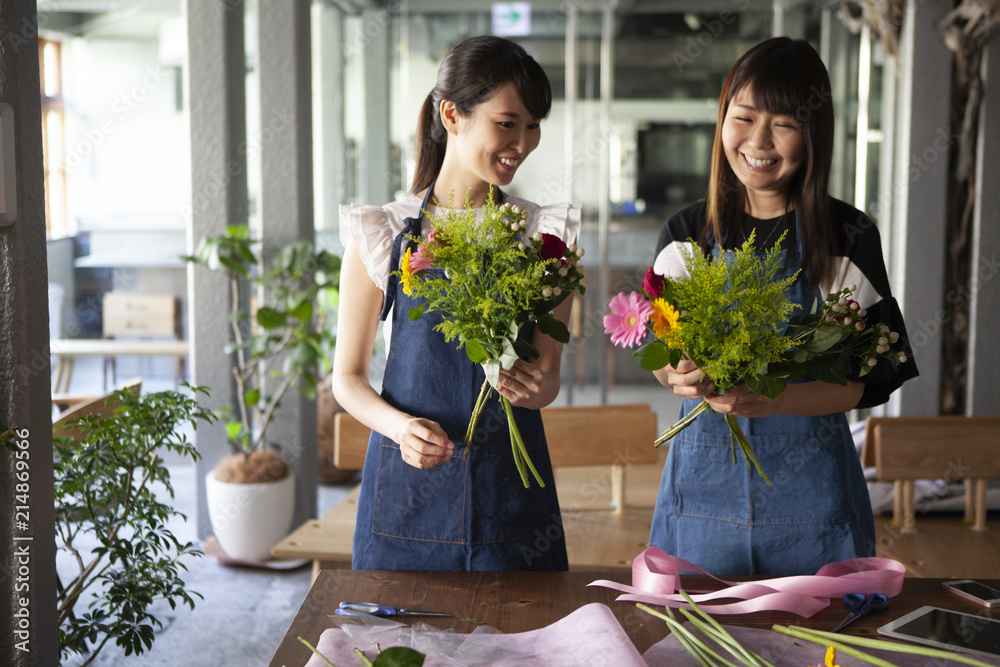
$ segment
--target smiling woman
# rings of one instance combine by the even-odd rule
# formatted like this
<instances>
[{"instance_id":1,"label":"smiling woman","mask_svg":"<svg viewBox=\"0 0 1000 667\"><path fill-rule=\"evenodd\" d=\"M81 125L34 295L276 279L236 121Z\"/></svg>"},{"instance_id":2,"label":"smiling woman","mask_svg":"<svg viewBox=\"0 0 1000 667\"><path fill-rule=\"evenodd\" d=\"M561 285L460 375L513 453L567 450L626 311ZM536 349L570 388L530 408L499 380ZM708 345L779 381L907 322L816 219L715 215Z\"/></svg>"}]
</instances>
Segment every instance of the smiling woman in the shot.
<instances>
[{"instance_id":1,"label":"smiling woman","mask_svg":"<svg viewBox=\"0 0 1000 667\"><path fill-rule=\"evenodd\" d=\"M540 141L540 122L549 112L552 92L542 68L517 43L486 35L465 40L451 50L440 67L438 81L422 106L417 133L417 166L410 196L386 206L346 206L341 208L341 232L345 250L333 386L339 403L372 431L365 460L354 539L353 568L361 569L450 570L566 570L567 558L562 530L542 555L532 548L537 536L562 525L539 409L550 404L558 394L561 344L530 324L495 333L519 341L514 350L535 349L534 358L517 358L508 369L501 368L493 388L504 400L486 402L473 435L466 432L486 376L483 367L437 330L445 314L429 312L415 320L407 315L430 302L411 287L413 262L425 259L412 245L429 246L430 220L468 220L472 229L484 234L486 201L525 218L510 246L524 248L534 234L557 236L563 248L578 240L580 207L564 204L540 206L502 192ZM380 317L391 331L381 395L368 384L371 353ZM524 449L537 470L539 485L523 489L512 449L508 420L515 416ZM566 299L550 313L565 325L572 300ZM469 285L443 270L430 267L437 279ZM469 210L453 212L457 202L465 202ZM498 278L479 268L485 281Z\"/></svg>"}]
</instances>

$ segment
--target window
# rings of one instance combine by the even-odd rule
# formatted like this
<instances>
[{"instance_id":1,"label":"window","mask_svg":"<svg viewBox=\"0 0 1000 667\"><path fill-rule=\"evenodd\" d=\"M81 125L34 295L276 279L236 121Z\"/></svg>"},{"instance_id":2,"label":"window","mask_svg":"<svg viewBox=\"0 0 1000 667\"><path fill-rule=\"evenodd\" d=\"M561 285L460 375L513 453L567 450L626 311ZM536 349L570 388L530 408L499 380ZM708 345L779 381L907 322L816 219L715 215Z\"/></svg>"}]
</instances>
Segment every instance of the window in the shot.
<instances>
[{"instance_id":1,"label":"window","mask_svg":"<svg viewBox=\"0 0 1000 667\"><path fill-rule=\"evenodd\" d=\"M69 235L66 211L65 130L61 67L61 43L39 38L39 57L44 177L46 227L47 238L57 238Z\"/></svg>"}]
</instances>

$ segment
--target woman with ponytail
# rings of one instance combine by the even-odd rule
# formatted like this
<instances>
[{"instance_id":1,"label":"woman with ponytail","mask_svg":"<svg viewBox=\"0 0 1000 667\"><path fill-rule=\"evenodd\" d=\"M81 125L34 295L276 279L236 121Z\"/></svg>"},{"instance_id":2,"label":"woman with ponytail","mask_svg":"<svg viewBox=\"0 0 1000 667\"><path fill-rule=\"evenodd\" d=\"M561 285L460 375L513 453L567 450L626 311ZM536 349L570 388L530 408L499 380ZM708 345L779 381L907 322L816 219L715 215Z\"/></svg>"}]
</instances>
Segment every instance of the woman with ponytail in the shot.
<instances>
[{"instance_id":1,"label":"woman with ponytail","mask_svg":"<svg viewBox=\"0 0 1000 667\"><path fill-rule=\"evenodd\" d=\"M489 402L474 443L462 441L485 371L432 328L438 319L428 316L411 322L406 315L415 304L394 278L409 235L427 235L431 226L424 212L434 215L439 207L468 201L478 209L492 196L526 211L529 235L543 231L575 244L580 226L580 208L566 204L540 206L504 193L522 162L539 144L541 123L551 107L551 88L542 67L516 43L495 36L469 38L453 47L440 66L437 84L428 95L420 112L416 137L417 164L410 195L386 206L349 205L341 207L341 234L345 247L333 385L339 404L372 430L363 471L352 564L355 569L422 570L564 570L568 567L560 513L539 410L553 401L558 392L561 345L538 330L522 331L541 355L534 361L518 360L509 371L502 371L498 391L510 400L530 454L546 484L523 489L512 455L506 424L497 402ZM388 349L381 393L375 391L368 380L378 320L384 320ZM556 310L557 318L568 320L569 299Z\"/></svg>"}]
</instances>

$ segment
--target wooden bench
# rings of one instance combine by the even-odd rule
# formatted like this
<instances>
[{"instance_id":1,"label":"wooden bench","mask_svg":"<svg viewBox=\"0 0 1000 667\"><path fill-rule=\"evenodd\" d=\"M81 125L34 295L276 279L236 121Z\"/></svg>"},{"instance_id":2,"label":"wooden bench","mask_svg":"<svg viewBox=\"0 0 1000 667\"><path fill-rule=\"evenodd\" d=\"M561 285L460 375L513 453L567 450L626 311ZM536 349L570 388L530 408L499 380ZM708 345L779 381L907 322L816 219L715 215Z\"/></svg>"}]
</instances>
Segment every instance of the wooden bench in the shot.
<instances>
[{"instance_id":1,"label":"wooden bench","mask_svg":"<svg viewBox=\"0 0 1000 667\"><path fill-rule=\"evenodd\" d=\"M666 448L655 449L652 444L657 435L657 417L646 404L543 408L542 415L560 503L570 565L574 569L593 567L629 567L633 557L648 544L650 524ZM306 522L274 547L271 554L278 558L313 558L315 576L321 568L350 567L354 530L361 484L354 487L348 496L320 518ZM370 431L347 413L337 413L334 424L334 461L338 468L362 468Z\"/></svg>"},{"instance_id":2,"label":"wooden bench","mask_svg":"<svg viewBox=\"0 0 1000 667\"><path fill-rule=\"evenodd\" d=\"M1000 477L1000 417L935 416L931 417L916 417L868 418L862 453L863 465L876 467L876 480L894 482L893 524L902 527L903 532L915 530L914 479L966 479L966 520L972 523L973 530L986 531L986 483L988 479Z\"/></svg>"}]
</instances>

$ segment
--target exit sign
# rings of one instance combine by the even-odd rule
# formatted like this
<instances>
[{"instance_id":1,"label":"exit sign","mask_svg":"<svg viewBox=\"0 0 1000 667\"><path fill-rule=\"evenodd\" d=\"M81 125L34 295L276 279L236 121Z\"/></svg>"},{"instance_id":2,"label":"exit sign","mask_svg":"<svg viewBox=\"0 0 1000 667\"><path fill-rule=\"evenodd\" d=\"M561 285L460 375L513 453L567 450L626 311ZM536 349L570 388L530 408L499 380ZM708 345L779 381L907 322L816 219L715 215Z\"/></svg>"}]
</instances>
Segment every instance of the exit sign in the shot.
<instances>
[{"instance_id":1,"label":"exit sign","mask_svg":"<svg viewBox=\"0 0 1000 667\"><path fill-rule=\"evenodd\" d=\"M492 13L493 33L502 36L518 36L531 35L531 2L495 2L492 6Z\"/></svg>"}]
</instances>

